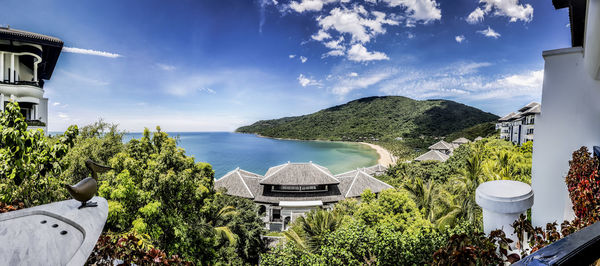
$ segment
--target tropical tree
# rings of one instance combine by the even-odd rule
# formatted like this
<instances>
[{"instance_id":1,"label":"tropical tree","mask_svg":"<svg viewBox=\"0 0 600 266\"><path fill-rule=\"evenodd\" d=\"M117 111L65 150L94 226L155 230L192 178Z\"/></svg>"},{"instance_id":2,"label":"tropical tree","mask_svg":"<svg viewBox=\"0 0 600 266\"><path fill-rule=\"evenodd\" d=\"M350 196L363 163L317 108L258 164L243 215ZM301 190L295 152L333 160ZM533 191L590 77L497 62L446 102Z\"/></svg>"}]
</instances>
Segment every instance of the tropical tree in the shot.
<instances>
[{"instance_id":1,"label":"tropical tree","mask_svg":"<svg viewBox=\"0 0 600 266\"><path fill-rule=\"evenodd\" d=\"M409 192L412 198L420 210L423 217L433 222L435 221L435 208L437 203L441 200L439 192L437 188L437 183L431 180L426 181L426 182L421 179L416 179L411 182L407 182L403 184L403 189Z\"/></svg>"},{"instance_id":2,"label":"tropical tree","mask_svg":"<svg viewBox=\"0 0 600 266\"><path fill-rule=\"evenodd\" d=\"M341 224L341 216L335 212L321 209L317 209L307 213L303 216L299 217L295 222L296 224L287 231L284 234L288 240L295 242L301 248L308 251L314 251L320 248L327 234L336 230Z\"/></svg>"}]
</instances>

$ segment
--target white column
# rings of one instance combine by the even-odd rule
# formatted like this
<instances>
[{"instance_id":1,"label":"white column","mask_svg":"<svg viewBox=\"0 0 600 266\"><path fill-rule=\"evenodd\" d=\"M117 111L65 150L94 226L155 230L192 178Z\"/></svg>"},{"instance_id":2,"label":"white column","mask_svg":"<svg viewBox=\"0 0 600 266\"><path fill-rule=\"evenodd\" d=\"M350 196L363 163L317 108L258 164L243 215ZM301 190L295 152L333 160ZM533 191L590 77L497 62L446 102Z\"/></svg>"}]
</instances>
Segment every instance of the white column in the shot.
<instances>
[{"instance_id":1,"label":"white column","mask_svg":"<svg viewBox=\"0 0 600 266\"><path fill-rule=\"evenodd\" d=\"M497 180L483 183L476 188L476 194L475 198L476 202L483 210L483 217L484 233L488 234L492 231L499 229L503 230L506 236L516 242L518 239L511 224L518 219L520 215L525 213L534 204L534 195L531 186L522 182L509 180Z\"/></svg>"},{"instance_id":2,"label":"white column","mask_svg":"<svg viewBox=\"0 0 600 266\"><path fill-rule=\"evenodd\" d=\"M36 104L34 104L32 109L32 113L31 118L33 120L37 120L38 109L38 105Z\"/></svg>"},{"instance_id":3,"label":"white column","mask_svg":"<svg viewBox=\"0 0 600 266\"><path fill-rule=\"evenodd\" d=\"M0 111L3 111L4 109L4 94L0 94Z\"/></svg>"},{"instance_id":4,"label":"white column","mask_svg":"<svg viewBox=\"0 0 600 266\"><path fill-rule=\"evenodd\" d=\"M38 66L39 62L38 61L37 63L37 59L33 59L36 60L36 62L34 62L33 77L33 81L37 82L38 80Z\"/></svg>"},{"instance_id":5,"label":"white column","mask_svg":"<svg viewBox=\"0 0 600 266\"><path fill-rule=\"evenodd\" d=\"M4 80L4 75L5 71L4 66L4 52L0 52L0 82L3 82Z\"/></svg>"},{"instance_id":6,"label":"white column","mask_svg":"<svg viewBox=\"0 0 600 266\"><path fill-rule=\"evenodd\" d=\"M15 79L15 57L14 53L11 53L11 63L9 76L10 78L10 82L13 83L14 83Z\"/></svg>"}]
</instances>

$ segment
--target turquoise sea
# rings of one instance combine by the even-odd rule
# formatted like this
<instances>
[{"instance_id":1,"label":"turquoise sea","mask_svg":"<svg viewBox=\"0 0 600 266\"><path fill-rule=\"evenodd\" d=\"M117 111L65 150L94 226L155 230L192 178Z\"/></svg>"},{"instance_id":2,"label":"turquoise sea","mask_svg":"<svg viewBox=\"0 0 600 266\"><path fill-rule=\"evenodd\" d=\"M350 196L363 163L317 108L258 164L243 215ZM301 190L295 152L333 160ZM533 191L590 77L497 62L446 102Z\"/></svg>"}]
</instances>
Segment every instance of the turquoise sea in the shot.
<instances>
[{"instance_id":1,"label":"turquoise sea","mask_svg":"<svg viewBox=\"0 0 600 266\"><path fill-rule=\"evenodd\" d=\"M329 168L332 173L336 174L362 167L370 166L377 163L378 156L375 150L358 143L282 140L259 137L255 135L226 132L187 132L183 133L168 133L173 137L178 137L178 146L185 148L186 154L195 157L196 161L207 162L211 164L215 172L215 177L219 178L237 167L253 172L264 175L269 167L288 162L307 162L311 161ZM140 138L142 133L128 133L123 141L128 141L133 138Z\"/></svg>"}]
</instances>

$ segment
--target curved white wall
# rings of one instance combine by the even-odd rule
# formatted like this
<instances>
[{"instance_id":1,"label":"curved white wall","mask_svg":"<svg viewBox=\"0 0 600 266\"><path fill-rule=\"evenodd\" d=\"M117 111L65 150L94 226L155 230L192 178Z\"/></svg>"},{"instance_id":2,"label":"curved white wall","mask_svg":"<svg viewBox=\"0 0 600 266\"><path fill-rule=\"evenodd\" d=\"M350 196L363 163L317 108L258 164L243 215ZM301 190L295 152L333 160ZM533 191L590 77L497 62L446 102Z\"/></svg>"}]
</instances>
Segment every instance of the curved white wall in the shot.
<instances>
[{"instance_id":1,"label":"curved white wall","mask_svg":"<svg viewBox=\"0 0 600 266\"><path fill-rule=\"evenodd\" d=\"M532 221L535 226L543 226L549 222L556 222L560 223L564 220L571 220L574 216L565 181L565 177L569 169L568 163L572 156L573 152L583 146L587 146L590 150L595 145L600 145L600 82L591 77L584 67L583 48L577 47L549 51L545 51L543 55L545 62L542 99L542 112L535 122L535 138L533 152L532 186L536 199L532 209Z\"/></svg>"}]
</instances>

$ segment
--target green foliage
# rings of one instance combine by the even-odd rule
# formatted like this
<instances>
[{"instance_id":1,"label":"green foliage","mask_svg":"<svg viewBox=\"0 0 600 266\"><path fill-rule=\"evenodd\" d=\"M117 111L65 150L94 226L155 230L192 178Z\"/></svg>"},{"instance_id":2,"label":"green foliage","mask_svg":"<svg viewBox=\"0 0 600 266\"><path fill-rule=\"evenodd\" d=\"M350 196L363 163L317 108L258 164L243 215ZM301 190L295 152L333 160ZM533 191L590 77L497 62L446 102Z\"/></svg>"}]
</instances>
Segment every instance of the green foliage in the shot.
<instances>
[{"instance_id":1,"label":"green foliage","mask_svg":"<svg viewBox=\"0 0 600 266\"><path fill-rule=\"evenodd\" d=\"M170 257L164 252L152 246L147 235L132 233L126 234L105 234L101 235L97 242L94 250L88 259L87 264L94 265L115 265L119 260L122 265L167 265L171 264L182 265L192 265L190 261L185 261L175 255Z\"/></svg>"},{"instance_id":2,"label":"green foliage","mask_svg":"<svg viewBox=\"0 0 600 266\"><path fill-rule=\"evenodd\" d=\"M22 200L27 207L46 203L65 198L62 187L64 180L58 177L66 166L62 159L73 144L78 131L77 126L72 126L62 135L55 138L47 138L41 129L35 130L27 130L27 125L16 102L8 102L0 118L0 201L7 203L17 200Z\"/></svg>"},{"instance_id":3,"label":"green foliage","mask_svg":"<svg viewBox=\"0 0 600 266\"><path fill-rule=\"evenodd\" d=\"M325 236L329 233L335 231L341 222L341 216L334 212L327 211L320 209L315 209L298 218L294 227L284 233L287 239L296 243L297 246L312 251L319 249L323 244Z\"/></svg>"},{"instance_id":4,"label":"green foliage","mask_svg":"<svg viewBox=\"0 0 600 266\"><path fill-rule=\"evenodd\" d=\"M486 138L484 137L492 137L498 134L498 132L495 128L495 121L492 122L487 122L475 125L471 127L458 131L452 133L446 136L444 140L448 142L451 142L456 139L463 137L468 139L472 141L478 137Z\"/></svg>"},{"instance_id":5,"label":"green foliage","mask_svg":"<svg viewBox=\"0 0 600 266\"><path fill-rule=\"evenodd\" d=\"M176 146L176 141L160 130L152 134L147 129L140 140L132 140L126 144L122 143L123 132L118 131L116 126L101 121L78 130L74 125L63 135L48 137L40 130L36 131L28 130L16 103L8 103L0 119L0 206L12 202L17 202L17 206L24 207L67 199L68 195L62 186L80 181L89 174L83 163L87 158L110 165L114 169L99 176L99 195L106 198L109 203L109 215L104 229L105 234L90 261L100 260L101 265L107 257L118 258L140 264L159 263L180 263L184 262L172 254L178 254L193 263L202 265L222 263L240 265L258 263L258 257L265 247L260 237L264 232L264 225L258 216L253 201L233 198L215 192L213 188L213 170L209 164L194 162L194 158L186 156L184 150Z\"/></svg>"},{"instance_id":6,"label":"green foliage","mask_svg":"<svg viewBox=\"0 0 600 266\"><path fill-rule=\"evenodd\" d=\"M497 116L459 103L443 100L436 100L418 101L399 96L388 96L384 97L369 97L356 100L311 114L302 116L260 121L248 126L238 128L236 132L249 133L256 133L264 136L285 138L304 139L351 140L395 139L397 137L418 138L422 136L443 136L481 123L496 120Z\"/></svg>"}]
</instances>

